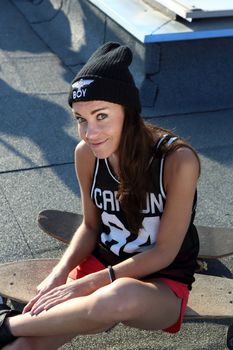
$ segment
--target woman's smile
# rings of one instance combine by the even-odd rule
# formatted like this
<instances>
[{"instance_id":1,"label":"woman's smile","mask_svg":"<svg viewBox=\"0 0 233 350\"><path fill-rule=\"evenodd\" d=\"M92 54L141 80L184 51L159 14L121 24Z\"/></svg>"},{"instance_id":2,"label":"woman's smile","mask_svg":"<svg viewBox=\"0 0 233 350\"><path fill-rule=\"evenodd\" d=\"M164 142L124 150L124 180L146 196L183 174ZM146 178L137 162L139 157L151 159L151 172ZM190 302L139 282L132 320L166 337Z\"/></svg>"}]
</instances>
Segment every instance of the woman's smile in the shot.
<instances>
[{"instance_id":1,"label":"woman's smile","mask_svg":"<svg viewBox=\"0 0 233 350\"><path fill-rule=\"evenodd\" d=\"M108 139L106 139L102 141L94 141L96 142L90 141L88 142L89 146L94 149L98 148L105 145L107 143Z\"/></svg>"}]
</instances>

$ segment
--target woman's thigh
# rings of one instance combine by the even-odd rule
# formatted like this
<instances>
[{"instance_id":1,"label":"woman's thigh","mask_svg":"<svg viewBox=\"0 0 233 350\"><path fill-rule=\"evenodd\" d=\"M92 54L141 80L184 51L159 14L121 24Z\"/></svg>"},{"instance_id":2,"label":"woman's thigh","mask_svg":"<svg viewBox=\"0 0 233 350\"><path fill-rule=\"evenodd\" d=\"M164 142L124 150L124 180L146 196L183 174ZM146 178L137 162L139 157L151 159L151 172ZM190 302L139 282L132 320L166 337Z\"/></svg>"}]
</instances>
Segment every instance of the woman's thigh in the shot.
<instances>
[{"instance_id":1,"label":"woman's thigh","mask_svg":"<svg viewBox=\"0 0 233 350\"><path fill-rule=\"evenodd\" d=\"M112 290L111 294L113 298L110 303L116 315L117 320L129 326L144 329L158 330L166 328L174 324L178 319L180 315L182 300L176 296L170 288L161 281L151 281L146 282L128 278L120 278L113 283L108 287Z\"/></svg>"}]
</instances>

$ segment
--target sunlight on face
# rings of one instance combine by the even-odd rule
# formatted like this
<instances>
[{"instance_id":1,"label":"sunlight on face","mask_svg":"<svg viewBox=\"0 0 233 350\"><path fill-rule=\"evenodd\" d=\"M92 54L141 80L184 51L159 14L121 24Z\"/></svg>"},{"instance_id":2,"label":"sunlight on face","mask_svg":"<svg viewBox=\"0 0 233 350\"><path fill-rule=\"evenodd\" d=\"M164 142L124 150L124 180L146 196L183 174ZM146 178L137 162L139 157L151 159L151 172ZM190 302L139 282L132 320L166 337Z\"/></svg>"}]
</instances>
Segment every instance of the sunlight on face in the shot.
<instances>
[{"instance_id":1,"label":"sunlight on face","mask_svg":"<svg viewBox=\"0 0 233 350\"><path fill-rule=\"evenodd\" d=\"M78 122L78 131L81 139L83 139L89 146L96 157L101 158L107 158L117 153L119 146L124 120L124 108L120 105L105 101L81 101L73 103L73 111L75 118Z\"/></svg>"}]
</instances>

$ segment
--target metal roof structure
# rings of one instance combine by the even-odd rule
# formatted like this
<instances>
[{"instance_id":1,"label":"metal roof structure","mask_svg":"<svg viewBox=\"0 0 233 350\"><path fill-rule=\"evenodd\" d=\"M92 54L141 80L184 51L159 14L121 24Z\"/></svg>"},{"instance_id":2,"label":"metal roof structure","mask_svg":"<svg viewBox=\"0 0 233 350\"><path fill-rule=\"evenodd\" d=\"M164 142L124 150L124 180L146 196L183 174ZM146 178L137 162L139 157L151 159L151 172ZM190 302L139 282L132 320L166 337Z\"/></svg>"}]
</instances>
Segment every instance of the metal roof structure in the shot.
<instances>
[{"instance_id":1,"label":"metal roof structure","mask_svg":"<svg viewBox=\"0 0 233 350\"><path fill-rule=\"evenodd\" d=\"M142 43L153 43L186 40L204 39L211 38L228 37L233 36L233 3L230 7L230 0L226 0L222 1L221 8L217 9L217 1L207 0L203 1L199 0L136 0L90 0L88 1L98 8ZM176 15L180 16L181 12L186 19L180 17L176 19ZM215 16L217 12L222 17L216 18ZM206 5L201 7L201 3ZM190 20L195 18L199 18L196 20ZM204 14L207 18L203 19ZM176 14L174 11L176 6Z\"/></svg>"},{"instance_id":2,"label":"metal roof structure","mask_svg":"<svg viewBox=\"0 0 233 350\"><path fill-rule=\"evenodd\" d=\"M232 0L225 0L221 1L215 0L148 0L150 1L145 0L153 6L157 7L161 6L160 11L162 6L166 12L166 8L171 11L189 21L192 21L193 19L210 18L215 18L228 17L233 16L233 4Z\"/></svg>"}]
</instances>

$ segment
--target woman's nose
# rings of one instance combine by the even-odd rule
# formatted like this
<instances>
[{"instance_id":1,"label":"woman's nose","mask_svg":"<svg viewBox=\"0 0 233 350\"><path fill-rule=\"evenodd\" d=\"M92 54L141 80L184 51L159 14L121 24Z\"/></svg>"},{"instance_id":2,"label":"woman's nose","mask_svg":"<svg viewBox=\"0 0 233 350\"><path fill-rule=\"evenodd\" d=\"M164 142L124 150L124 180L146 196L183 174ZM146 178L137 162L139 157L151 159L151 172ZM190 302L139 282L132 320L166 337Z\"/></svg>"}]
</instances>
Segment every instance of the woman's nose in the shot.
<instances>
[{"instance_id":1,"label":"woman's nose","mask_svg":"<svg viewBox=\"0 0 233 350\"><path fill-rule=\"evenodd\" d=\"M95 124L88 124L86 127L85 134L86 138L90 139L91 138L98 134L99 132L98 126Z\"/></svg>"}]
</instances>

